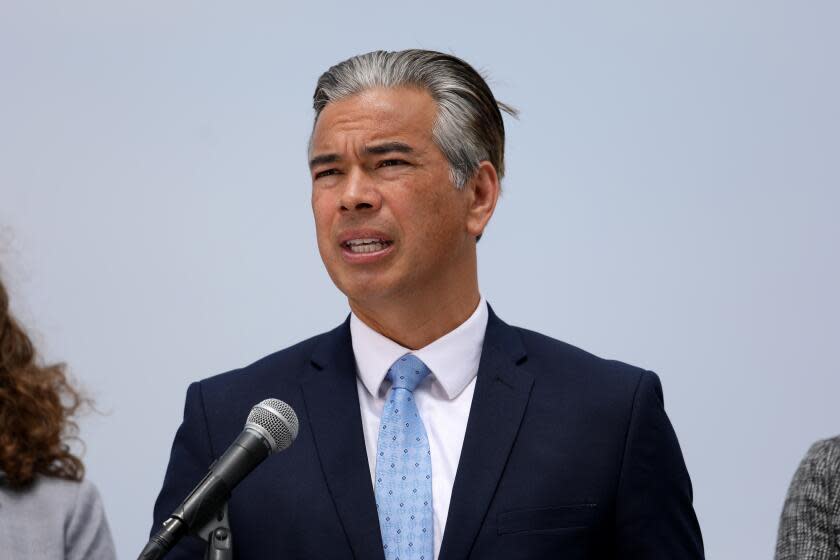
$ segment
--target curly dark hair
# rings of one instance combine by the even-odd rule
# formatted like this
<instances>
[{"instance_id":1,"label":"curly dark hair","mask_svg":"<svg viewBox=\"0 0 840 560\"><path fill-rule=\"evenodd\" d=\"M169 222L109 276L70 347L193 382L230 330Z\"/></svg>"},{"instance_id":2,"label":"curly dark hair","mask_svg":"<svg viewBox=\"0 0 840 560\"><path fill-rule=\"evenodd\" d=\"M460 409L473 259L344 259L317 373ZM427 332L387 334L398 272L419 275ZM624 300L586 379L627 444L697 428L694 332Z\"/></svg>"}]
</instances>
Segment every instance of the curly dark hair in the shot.
<instances>
[{"instance_id":1,"label":"curly dark hair","mask_svg":"<svg viewBox=\"0 0 840 560\"><path fill-rule=\"evenodd\" d=\"M81 406L89 402L67 380L64 364L43 365L38 363L35 348L24 330L10 313L8 292L0 279L0 469L5 472L6 485L17 488L30 484L39 474L72 480L82 480L85 469L80 458L72 453L68 443L77 439L78 427L73 418Z\"/></svg>"}]
</instances>

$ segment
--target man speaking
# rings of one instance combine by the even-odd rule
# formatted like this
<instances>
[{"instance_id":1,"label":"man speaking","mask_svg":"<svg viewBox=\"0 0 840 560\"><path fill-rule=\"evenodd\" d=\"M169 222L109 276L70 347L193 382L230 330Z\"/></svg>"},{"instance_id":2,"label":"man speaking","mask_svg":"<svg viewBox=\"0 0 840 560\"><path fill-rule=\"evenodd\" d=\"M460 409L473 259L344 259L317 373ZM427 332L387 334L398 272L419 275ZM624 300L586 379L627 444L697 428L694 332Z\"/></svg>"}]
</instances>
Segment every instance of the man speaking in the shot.
<instances>
[{"instance_id":1,"label":"man speaking","mask_svg":"<svg viewBox=\"0 0 840 560\"><path fill-rule=\"evenodd\" d=\"M184 420L176 435L163 486L155 506L155 531L205 474L209 466L237 436L252 404L274 395L291 404L301 421L298 438L287 451L271 456L238 485L228 504L236 560L268 558L334 560L703 559L702 537L692 506L691 485L674 431L664 411L661 386L656 374L618 362L605 360L548 337L503 323L484 300L478 289L476 245L494 212L504 171L504 128L500 104L477 71L456 57L432 51L412 50L361 54L331 68L319 78L314 96L315 122L309 146L313 210L320 255L333 282L346 296L352 313L342 325L242 368L192 384L187 392ZM187 537L166 558L203 558L204 543Z\"/></svg>"}]
</instances>

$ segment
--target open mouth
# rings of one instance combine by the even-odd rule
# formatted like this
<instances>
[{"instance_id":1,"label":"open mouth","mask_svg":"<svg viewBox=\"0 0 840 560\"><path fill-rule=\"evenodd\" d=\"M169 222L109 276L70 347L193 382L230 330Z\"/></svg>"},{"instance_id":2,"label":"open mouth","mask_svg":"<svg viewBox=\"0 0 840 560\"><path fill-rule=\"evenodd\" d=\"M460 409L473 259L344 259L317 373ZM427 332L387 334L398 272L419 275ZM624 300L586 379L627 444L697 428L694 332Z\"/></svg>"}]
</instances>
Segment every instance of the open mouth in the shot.
<instances>
[{"instance_id":1,"label":"open mouth","mask_svg":"<svg viewBox=\"0 0 840 560\"><path fill-rule=\"evenodd\" d=\"M393 243L393 241L377 238L364 238L362 239L354 239L346 241L341 244L344 248L355 254L372 253L384 250Z\"/></svg>"}]
</instances>

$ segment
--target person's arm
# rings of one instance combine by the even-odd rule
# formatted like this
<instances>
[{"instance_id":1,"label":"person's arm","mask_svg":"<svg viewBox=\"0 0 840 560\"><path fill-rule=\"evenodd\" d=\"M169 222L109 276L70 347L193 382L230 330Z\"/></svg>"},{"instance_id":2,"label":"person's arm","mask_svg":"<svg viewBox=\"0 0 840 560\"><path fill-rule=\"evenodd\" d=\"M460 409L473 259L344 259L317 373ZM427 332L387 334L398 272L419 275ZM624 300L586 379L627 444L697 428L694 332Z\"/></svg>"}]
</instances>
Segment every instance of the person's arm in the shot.
<instances>
[{"instance_id":1,"label":"person's arm","mask_svg":"<svg viewBox=\"0 0 840 560\"><path fill-rule=\"evenodd\" d=\"M116 555L114 546L99 493L94 485L84 479L79 485L74 506L67 524L65 535L65 559L70 560L116 560Z\"/></svg>"},{"instance_id":2,"label":"person's arm","mask_svg":"<svg viewBox=\"0 0 840 560\"><path fill-rule=\"evenodd\" d=\"M162 526L163 522L178 506L206 474L214 458L208 432L200 383L193 383L188 388L186 397L183 421L175 436L167 469L162 488L155 503L152 529L150 534L154 535ZM185 536L166 557L167 560L191 559L203 560L206 552L206 543L193 536Z\"/></svg>"},{"instance_id":3,"label":"person's arm","mask_svg":"<svg viewBox=\"0 0 840 560\"><path fill-rule=\"evenodd\" d=\"M840 542L836 524L840 518L840 447L838 440L826 440L814 444L799 465L789 489L781 517L775 556L776 560L840 560Z\"/></svg>"},{"instance_id":4,"label":"person's arm","mask_svg":"<svg viewBox=\"0 0 840 560\"><path fill-rule=\"evenodd\" d=\"M644 560L663 559L697 560L704 558L702 538L692 503L692 487L676 436L664 409L661 384L657 376L651 372L645 372L641 377L636 392L626 440L616 506L616 558Z\"/></svg>"}]
</instances>

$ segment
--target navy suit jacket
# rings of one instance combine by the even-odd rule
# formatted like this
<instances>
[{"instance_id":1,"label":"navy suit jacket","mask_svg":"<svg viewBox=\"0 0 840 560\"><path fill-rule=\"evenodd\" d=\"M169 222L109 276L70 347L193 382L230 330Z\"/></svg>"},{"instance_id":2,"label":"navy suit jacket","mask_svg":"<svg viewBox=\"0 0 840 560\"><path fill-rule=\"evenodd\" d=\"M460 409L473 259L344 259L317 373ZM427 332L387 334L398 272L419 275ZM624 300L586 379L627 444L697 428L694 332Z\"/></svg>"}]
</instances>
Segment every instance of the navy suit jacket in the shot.
<instances>
[{"instance_id":1,"label":"navy suit jacket","mask_svg":"<svg viewBox=\"0 0 840 560\"><path fill-rule=\"evenodd\" d=\"M664 410L660 381L654 373L597 357L546 336L505 324L491 310L439 560L634 559L694 560L704 558L701 535L692 504L692 488L676 437ZM289 450L270 456L234 490L228 505L236 560L265 559L380 560L384 557L357 396L356 369L348 320L337 328L269 356L249 366L192 384L187 391L184 419L175 437L165 479L154 509L154 532L206 473L209 466L240 433L251 406L266 398L281 398L293 407L301 419L299 436ZM188 536L166 558L203 558L204 543Z\"/></svg>"}]
</instances>

